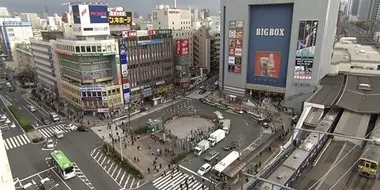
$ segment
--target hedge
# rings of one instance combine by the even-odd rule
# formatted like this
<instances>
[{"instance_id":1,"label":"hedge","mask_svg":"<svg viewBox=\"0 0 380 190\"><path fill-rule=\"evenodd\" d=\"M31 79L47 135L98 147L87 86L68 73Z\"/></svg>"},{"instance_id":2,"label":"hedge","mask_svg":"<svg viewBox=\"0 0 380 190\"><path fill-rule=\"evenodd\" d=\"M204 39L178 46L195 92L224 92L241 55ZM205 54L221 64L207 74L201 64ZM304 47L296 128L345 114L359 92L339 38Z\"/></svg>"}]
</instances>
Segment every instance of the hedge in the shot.
<instances>
[{"instance_id":1,"label":"hedge","mask_svg":"<svg viewBox=\"0 0 380 190\"><path fill-rule=\"evenodd\" d=\"M28 132L34 129L30 122L25 118L24 117L22 114L16 107L12 106L8 106L8 108L10 111L14 116L16 118L18 122L24 130L26 132Z\"/></svg>"},{"instance_id":2,"label":"hedge","mask_svg":"<svg viewBox=\"0 0 380 190\"><path fill-rule=\"evenodd\" d=\"M192 152L188 151L185 151L187 152L183 152L178 154L171 160L171 164L176 164L181 161L181 160L185 158Z\"/></svg>"},{"instance_id":3,"label":"hedge","mask_svg":"<svg viewBox=\"0 0 380 190\"><path fill-rule=\"evenodd\" d=\"M107 144L103 144L102 150L104 153L109 155L111 159L117 163L119 163L120 167L121 167L128 171L128 173L132 174L133 175L139 179L144 179L144 176L139 169L136 169L132 164L131 165L127 159L125 159L121 160L121 155L117 152L113 150L113 147ZM109 148L109 153L108 151Z\"/></svg>"},{"instance_id":4,"label":"hedge","mask_svg":"<svg viewBox=\"0 0 380 190\"><path fill-rule=\"evenodd\" d=\"M141 135L145 133L149 132L150 128L150 127L146 125L142 127L140 127L138 128L133 131L135 135Z\"/></svg>"}]
</instances>

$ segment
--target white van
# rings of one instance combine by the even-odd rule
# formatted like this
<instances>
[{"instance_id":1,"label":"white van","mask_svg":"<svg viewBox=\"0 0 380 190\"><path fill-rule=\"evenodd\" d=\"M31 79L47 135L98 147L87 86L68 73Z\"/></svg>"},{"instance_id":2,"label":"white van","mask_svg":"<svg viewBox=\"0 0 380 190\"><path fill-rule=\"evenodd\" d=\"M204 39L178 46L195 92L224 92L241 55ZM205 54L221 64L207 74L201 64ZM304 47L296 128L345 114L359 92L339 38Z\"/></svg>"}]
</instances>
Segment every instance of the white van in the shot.
<instances>
[{"instance_id":1,"label":"white van","mask_svg":"<svg viewBox=\"0 0 380 190\"><path fill-rule=\"evenodd\" d=\"M230 130L231 120L229 119L225 119L223 123L223 130L224 130L226 134L228 134Z\"/></svg>"},{"instance_id":2,"label":"white van","mask_svg":"<svg viewBox=\"0 0 380 190\"><path fill-rule=\"evenodd\" d=\"M54 131L54 135L59 139L64 137L64 132L63 131L59 129L55 129Z\"/></svg>"}]
</instances>

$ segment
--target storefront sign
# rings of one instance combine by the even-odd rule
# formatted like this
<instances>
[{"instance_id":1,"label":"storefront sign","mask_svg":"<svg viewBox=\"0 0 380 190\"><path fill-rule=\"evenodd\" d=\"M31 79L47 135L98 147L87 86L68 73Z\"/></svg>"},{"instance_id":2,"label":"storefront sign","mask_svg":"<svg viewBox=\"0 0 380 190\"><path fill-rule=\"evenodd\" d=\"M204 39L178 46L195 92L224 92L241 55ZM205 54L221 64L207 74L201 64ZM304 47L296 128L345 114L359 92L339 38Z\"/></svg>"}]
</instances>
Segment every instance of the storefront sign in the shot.
<instances>
[{"instance_id":1,"label":"storefront sign","mask_svg":"<svg viewBox=\"0 0 380 190\"><path fill-rule=\"evenodd\" d=\"M104 87L87 87L85 88L80 88L80 92L99 92L106 91L106 88Z\"/></svg>"},{"instance_id":2,"label":"storefront sign","mask_svg":"<svg viewBox=\"0 0 380 190\"><path fill-rule=\"evenodd\" d=\"M98 108L97 112L98 111L100 113L105 113L109 112L109 108Z\"/></svg>"},{"instance_id":3,"label":"storefront sign","mask_svg":"<svg viewBox=\"0 0 380 190\"><path fill-rule=\"evenodd\" d=\"M102 101L102 97L81 97L81 100L84 101Z\"/></svg>"},{"instance_id":4,"label":"storefront sign","mask_svg":"<svg viewBox=\"0 0 380 190\"><path fill-rule=\"evenodd\" d=\"M151 40L147 40L139 41L137 42L137 46L153 45L159 44L163 44L163 40L161 39L155 39Z\"/></svg>"}]
</instances>

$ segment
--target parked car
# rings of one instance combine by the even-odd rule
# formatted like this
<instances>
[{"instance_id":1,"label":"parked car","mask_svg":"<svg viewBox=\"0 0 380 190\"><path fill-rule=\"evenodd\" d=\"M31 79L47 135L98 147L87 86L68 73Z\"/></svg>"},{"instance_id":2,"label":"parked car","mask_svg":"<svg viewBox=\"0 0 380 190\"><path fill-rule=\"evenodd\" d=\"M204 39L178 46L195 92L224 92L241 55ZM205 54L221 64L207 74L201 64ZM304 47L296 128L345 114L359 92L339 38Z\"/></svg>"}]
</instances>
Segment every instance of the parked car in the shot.
<instances>
[{"instance_id":1,"label":"parked car","mask_svg":"<svg viewBox=\"0 0 380 190\"><path fill-rule=\"evenodd\" d=\"M79 128L75 125L73 124L69 124L64 127L68 130L72 130L73 131L78 129Z\"/></svg>"},{"instance_id":2,"label":"parked car","mask_svg":"<svg viewBox=\"0 0 380 190\"><path fill-rule=\"evenodd\" d=\"M197 173L202 176L211 170L212 166L208 163L207 163L203 165L199 168L199 169Z\"/></svg>"},{"instance_id":3,"label":"parked car","mask_svg":"<svg viewBox=\"0 0 380 190\"><path fill-rule=\"evenodd\" d=\"M86 126L82 125L80 125L77 129L78 131L83 132L87 132L88 130L88 128Z\"/></svg>"},{"instance_id":4,"label":"parked car","mask_svg":"<svg viewBox=\"0 0 380 190\"><path fill-rule=\"evenodd\" d=\"M201 95L207 92L207 90L203 89L199 91L199 95Z\"/></svg>"},{"instance_id":5,"label":"parked car","mask_svg":"<svg viewBox=\"0 0 380 190\"><path fill-rule=\"evenodd\" d=\"M0 120L0 122L6 121L7 119L6 115L4 114L5 115L1 115Z\"/></svg>"},{"instance_id":6,"label":"parked car","mask_svg":"<svg viewBox=\"0 0 380 190\"><path fill-rule=\"evenodd\" d=\"M238 148L238 143L236 142L232 142L230 143L224 147L222 148L226 151L232 150Z\"/></svg>"},{"instance_id":7,"label":"parked car","mask_svg":"<svg viewBox=\"0 0 380 190\"><path fill-rule=\"evenodd\" d=\"M46 145L45 143L46 148L54 148L55 147L55 143L54 139L50 138L48 140L47 138Z\"/></svg>"},{"instance_id":8,"label":"parked car","mask_svg":"<svg viewBox=\"0 0 380 190\"><path fill-rule=\"evenodd\" d=\"M215 158L219 155L219 152L215 151L209 151L204 158L205 161L209 162Z\"/></svg>"},{"instance_id":9,"label":"parked car","mask_svg":"<svg viewBox=\"0 0 380 190\"><path fill-rule=\"evenodd\" d=\"M199 101L202 103L206 103L207 102L206 99L202 98L199 98Z\"/></svg>"},{"instance_id":10,"label":"parked car","mask_svg":"<svg viewBox=\"0 0 380 190\"><path fill-rule=\"evenodd\" d=\"M36 108L34 106L30 105L28 105L28 107L31 112L35 112L36 110Z\"/></svg>"}]
</instances>

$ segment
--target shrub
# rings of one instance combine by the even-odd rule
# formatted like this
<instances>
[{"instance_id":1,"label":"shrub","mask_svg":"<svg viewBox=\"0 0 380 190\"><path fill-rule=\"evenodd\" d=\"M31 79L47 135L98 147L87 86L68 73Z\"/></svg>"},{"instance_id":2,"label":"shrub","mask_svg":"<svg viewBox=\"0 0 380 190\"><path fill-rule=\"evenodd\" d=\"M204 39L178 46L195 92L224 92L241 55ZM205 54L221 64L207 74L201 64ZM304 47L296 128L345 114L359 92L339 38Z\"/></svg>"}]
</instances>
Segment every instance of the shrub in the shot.
<instances>
[{"instance_id":1,"label":"shrub","mask_svg":"<svg viewBox=\"0 0 380 190\"><path fill-rule=\"evenodd\" d=\"M12 106L8 106L9 109L14 116L17 120L18 122L24 130L25 132L29 132L29 131L33 130L33 127L29 121L25 118L24 117L22 114L16 107Z\"/></svg>"},{"instance_id":2,"label":"shrub","mask_svg":"<svg viewBox=\"0 0 380 190\"><path fill-rule=\"evenodd\" d=\"M149 132L150 129L149 126L145 125L146 126L140 127L134 130L134 134L139 135Z\"/></svg>"},{"instance_id":3,"label":"shrub","mask_svg":"<svg viewBox=\"0 0 380 190\"><path fill-rule=\"evenodd\" d=\"M187 152L183 152L178 154L171 160L171 164L176 164L181 161L181 160L185 158L192 152L188 151L185 151Z\"/></svg>"},{"instance_id":4,"label":"shrub","mask_svg":"<svg viewBox=\"0 0 380 190\"><path fill-rule=\"evenodd\" d=\"M132 174L133 175L139 179L143 179L144 177L144 176L139 169L135 168L135 166L134 165L130 163L128 159L121 159L121 156L119 152L115 151L114 150L110 145L106 144L104 144L102 148L102 150L105 154L109 155L111 159L117 163L119 163L120 167L121 167L128 171L128 173ZM109 148L109 153L108 151Z\"/></svg>"}]
</instances>

